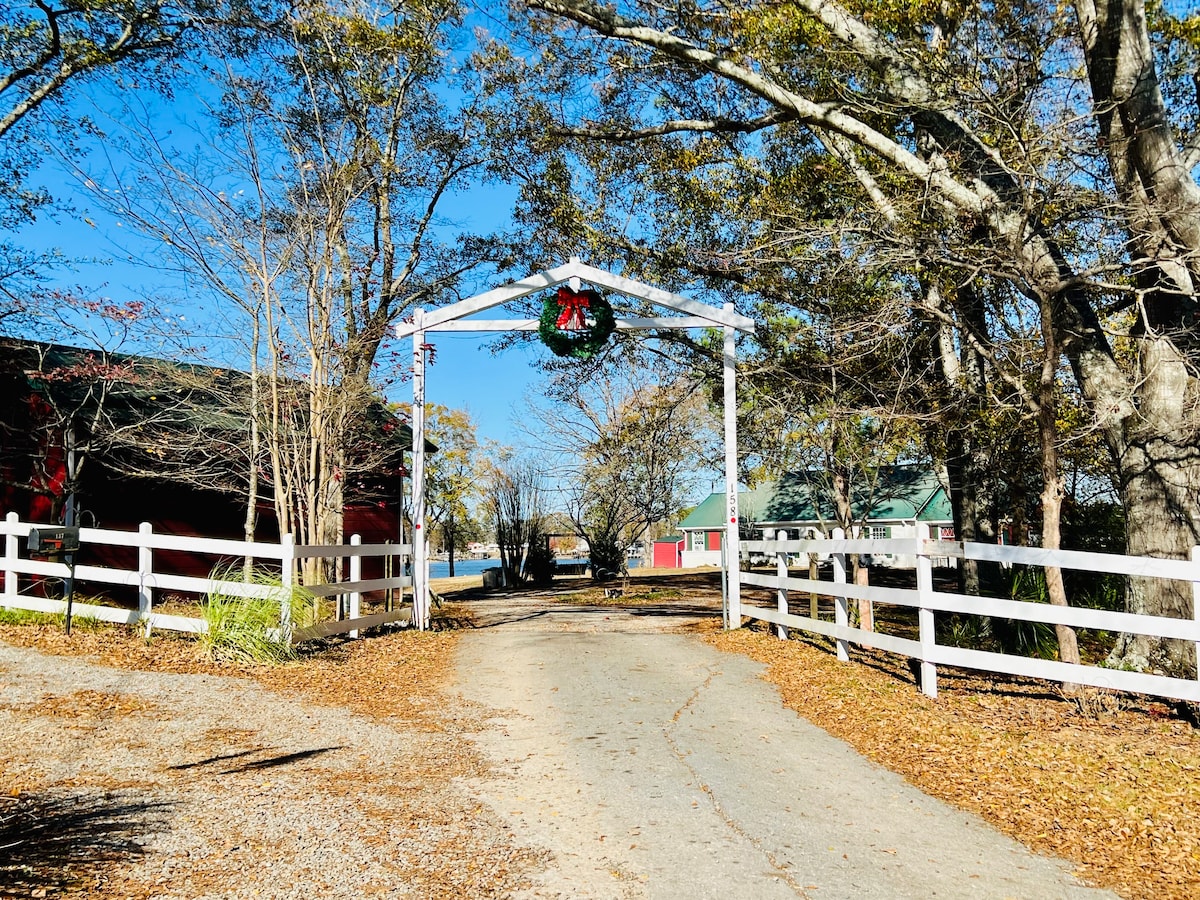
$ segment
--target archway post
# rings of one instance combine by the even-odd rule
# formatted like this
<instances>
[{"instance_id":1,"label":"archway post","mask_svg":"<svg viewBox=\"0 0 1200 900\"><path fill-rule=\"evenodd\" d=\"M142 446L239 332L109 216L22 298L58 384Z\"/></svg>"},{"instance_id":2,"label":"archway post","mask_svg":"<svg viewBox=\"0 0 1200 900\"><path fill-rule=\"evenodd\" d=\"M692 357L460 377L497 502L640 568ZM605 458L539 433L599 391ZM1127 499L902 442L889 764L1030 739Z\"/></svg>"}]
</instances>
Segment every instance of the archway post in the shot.
<instances>
[{"instance_id":1,"label":"archway post","mask_svg":"<svg viewBox=\"0 0 1200 900\"><path fill-rule=\"evenodd\" d=\"M429 311L416 309L410 321L396 325L397 338L413 337L413 462L412 485L413 545L413 625L425 631L431 623L427 548L425 527L425 361L427 333L435 331L460 332L537 331L539 319L470 319L471 315L565 283L576 285L582 282L672 310L673 316L616 318L615 327L620 331L707 328L723 328L723 382L726 510L724 568L722 577L726 624L734 629L741 626L739 566L739 516L737 486L736 332L754 333L755 321L738 313L731 302L720 308L598 269L573 258L566 264L493 289L454 304Z\"/></svg>"},{"instance_id":2,"label":"archway post","mask_svg":"<svg viewBox=\"0 0 1200 900\"><path fill-rule=\"evenodd\" d=\"M736 336L734 327L725 324L723 348L723 405L725 456L725 471L727 550L723 557L728 626L735 629L741 627L740 598L740 581L738 574L740 563L739 542L739 510L737 484L737 411L736 386ZM723 310L730 313L734 312L733 304L726 303Z\"/></svg>"},{"instance_id":3,"label":"archway post","mask_svg":"<svg viewBox=\"0 0 1200 900\"><path fill-rule=\"evenodd\" d=\"M412 618L416 628L426 631L429 627L428 566L425 521L426 494L425 487L425 364L426 342L423 327L424 309L416 308L413 317L413 396L411 429L413 437L412 509L413 535L412 555L413 563L412 579L413 585Z\"/></svg>"}]
</instances>

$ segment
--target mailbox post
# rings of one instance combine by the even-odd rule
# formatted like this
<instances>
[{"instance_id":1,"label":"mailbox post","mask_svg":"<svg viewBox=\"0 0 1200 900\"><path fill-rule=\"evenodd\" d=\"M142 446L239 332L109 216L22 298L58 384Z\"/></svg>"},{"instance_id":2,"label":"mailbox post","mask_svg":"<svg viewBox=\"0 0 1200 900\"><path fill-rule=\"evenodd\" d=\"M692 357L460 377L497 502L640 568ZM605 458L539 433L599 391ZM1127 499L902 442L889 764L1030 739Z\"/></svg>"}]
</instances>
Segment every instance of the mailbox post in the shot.
<instances>
[{"instance_id":1,"label":"mailbox post","mask_svg":"<svg viewBox=\"0 0 1200 900\"><path fill-rule=\"evenodd\" d=\"M68 567L68 577L65 584L66 614L65 623L66 633L70 636L75 575L75 558L80 546L80 530L78 526L45 526L31 528L27 541L28 552L32 555L47 556L62 554Z\"/></svg>"}]
</instances>

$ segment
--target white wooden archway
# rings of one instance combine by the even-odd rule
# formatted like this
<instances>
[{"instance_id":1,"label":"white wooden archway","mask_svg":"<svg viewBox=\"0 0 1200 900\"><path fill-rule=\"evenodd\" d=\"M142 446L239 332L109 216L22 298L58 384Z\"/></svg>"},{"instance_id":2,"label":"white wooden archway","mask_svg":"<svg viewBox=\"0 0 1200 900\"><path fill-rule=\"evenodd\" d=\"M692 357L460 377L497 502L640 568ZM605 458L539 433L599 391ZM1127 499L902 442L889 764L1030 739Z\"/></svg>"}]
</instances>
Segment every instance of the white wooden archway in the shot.
<instances>
[{"instance_id":1,"label":"white wooden archway","mask_svg":"<svg viewBox=\"0 0 1200 900\"><path fill-rule=\"evenodd\" d=\"M631 331L722 327L724 333L723 364L726 518L724 577L727 623L733 627L740 627L740 584L737 576L739 528L737 482L736 367L735 332L754 333L754 321L736 312L731 303L719 308L593 267L572 258L568 263L488 291L446 307L430 310L416 309L411 321L397 325L397 337L413 339L413 397L412 418L413 452L412 490L413 540L413 622L421 631L429 628L430 612L427 541L425 535L425 372L426 335L431 332L497 332L538 330L538 319L490 319L467 318L483 311L567 283L577 290L582 282L671 310L676 315L648 318L616 318L616 330Z\"/></svg>"}]
</instances>

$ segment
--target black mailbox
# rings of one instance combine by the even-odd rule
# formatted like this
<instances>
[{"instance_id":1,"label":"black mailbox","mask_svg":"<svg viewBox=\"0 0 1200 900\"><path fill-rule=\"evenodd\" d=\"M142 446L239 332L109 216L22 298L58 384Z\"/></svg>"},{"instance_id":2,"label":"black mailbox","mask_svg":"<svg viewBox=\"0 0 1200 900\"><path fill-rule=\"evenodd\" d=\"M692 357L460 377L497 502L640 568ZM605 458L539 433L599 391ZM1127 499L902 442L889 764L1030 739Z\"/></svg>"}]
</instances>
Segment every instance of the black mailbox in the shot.
<instances>
[{"instance_id":1,"label":"black mailbox","mask_svg":"<svg viewBox=\"0 0 1200 900\"><path fill-rule=\"evenodd\" d=\"M43 554L73 552L78 551L80 547L80 528L76 526L56 526L52 527L36 527L31 529L28 538L27 546L30 553Z\"/></svg>"}]
</instances>

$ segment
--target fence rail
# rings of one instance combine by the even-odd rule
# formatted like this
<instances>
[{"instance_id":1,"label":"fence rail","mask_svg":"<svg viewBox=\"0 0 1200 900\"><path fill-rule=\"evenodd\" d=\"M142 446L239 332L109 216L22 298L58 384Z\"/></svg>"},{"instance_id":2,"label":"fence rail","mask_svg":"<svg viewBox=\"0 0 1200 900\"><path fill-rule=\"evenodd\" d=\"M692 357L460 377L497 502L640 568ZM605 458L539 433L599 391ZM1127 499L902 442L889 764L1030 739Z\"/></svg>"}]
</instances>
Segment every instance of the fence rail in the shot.
<instances>
[{"instance_id":1,"label":"fence rail","mask_svg":"<svg viewBox=\"0 0 1200 900\"><path fill-rule=\"evenodd\" d=\"M137 589L138 607L134 609L91 603L73 605L74 614L108 622L144 625L148 636L154 629L199 633L207 631L207 623L201 618L155 613L155 596L166 591L204 596L214 594L281 601L281 622L295 641L345 632L356 638L360 630L385 623L410 619L411 610L402 608L404 588L411 588L411 576L401 575L363 580L361 567L363 558L389 559L397 571L403 571L403 559L411 555L410 544L363 544L356 534L347 545L295 545L287 535L279 543L196 537L156 532L145 522L135 532L88 528L80 528L80 552L86 557L87 548L101 545L137 549L138 557L136 569L78 563L73 569L63 562L32 559L20 553L34 524L20 521L16 513L9 513L0 524L0 534L4 539L4 553L0 563L4 586L0 598L1 607L52 613L65 613L67 602L22 593L22 584L32 586L33 578L68 580ZM291 592L286 588L228 579L180 574L155 561L155 551L181 551L224 559L264 561L279 570L284 586L303 583L297 561L305 559L348 560L348 579L334 583L302 584L313 596L338 598L338 619L292 630L283 598ZM375 591L397 591L401 599L387 612L361 616L362 594Z\"/></svg>"},{"instance_id":2,"label":"fence rail","mask_svg":"<svg viewBox=\"0 0 1200 900\"><path fill-rule=\"evenodd\" d=\"M839 659L849 661L848 645L857 644L907 656L919 661L921 688L928 696L937 697L937 666L946 665L1200 702L1200 680L1110 669L937 644L934 612L995 617L1195 642L1200 662L1200 548L1194 548L1190 560L1167 560L1077 551L1064 551L929 539L928 527L921 525L918 538L846 539L838 529L832 539L788 539L744 541L739 543L740 554L775 557L776 573L738 572L740 584L775 590L775 608L740 601L740 615L774 624L778 635L785 639L790 628L834 638ZM932 558L948 558L1044 567L1049 566L1107 574L1186 581L1192 583L1194 618L1183 619L951 593L933 590ZM916 588L856 585L847 579L848 553L909 555L916 558ZM904 638L851 626L848 600L856 599L917 609L918 639ZM788 557L816 554L833 561L833 581L792 576L788 571ZM816 605L810 602L808 615L793 613L788 605L791 591L834 598L834 621L818 619Z\"/></svg>"}]
</instances>

